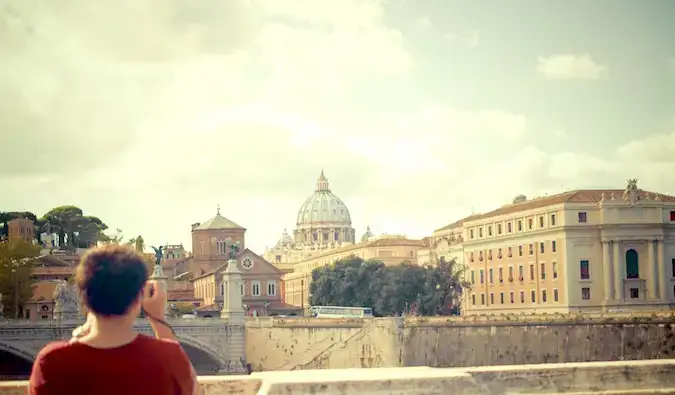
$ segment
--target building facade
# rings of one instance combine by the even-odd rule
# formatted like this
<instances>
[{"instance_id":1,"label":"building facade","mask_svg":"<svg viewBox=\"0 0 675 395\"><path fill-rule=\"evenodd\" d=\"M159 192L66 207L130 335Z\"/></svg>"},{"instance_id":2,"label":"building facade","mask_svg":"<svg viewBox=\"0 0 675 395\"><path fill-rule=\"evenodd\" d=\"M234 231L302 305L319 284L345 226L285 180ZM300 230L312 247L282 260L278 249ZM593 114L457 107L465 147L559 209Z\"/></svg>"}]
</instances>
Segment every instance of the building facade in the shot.
<instances>
[{"instance_id":1,"label":"building facade","mask_svg":"<svg viewBox=\"0 0 675 395\"><path fill-rule=\"evenodd\" d=\"M192 272L194 278L202 275L211 272L225 263L228 258L230 250L230 243L235 242L239 242L240 248L245 249L245 235L246 229L234 222L222 216L218 206L216 216L203 223L196 223L192 225L192 256L186 259L183 265L188 271Z\"/></svg>"},{"instance_id":2,"label":"building facade","mask_svg":"<svg viewBox=\"0 0 675 395\"><path fill-rule=\"evenodd\" d=\"M267 260L285 272L292 272L294 264L323 253L328 250L334 250L355 243L356 237L349 211L345 203L331 191L329 182L322 171L317 181L314 193L305 200L298 211L295 230L291 234L285 229L275 246L267 249L263 255Z\"/></svg>"},{"instance_id":3,"label":"building facade","mask_svg":"<svg viewBox=\"0 0 675 395\"><path fill-rule=\"evenodd\" d=\"M331 264L338 260L354 256L367 260L374 259L382 262L386 265L394 265L406 262L417 263L417 251L425 246L421 240L408 239L399 235L384 235L377 239L347 246L334 250L330 250L294 265L294 272L284 275L284 290L285 302L300 307L304 310L309 307L309 293L313 270L320 267Z\"/></svg>"},{"instance_id":4,"label":"building facade","mask_svg":"<svg viewBox=\"0 0 675 395\"><path fill-rule=\"evenodd\" d=\"M468 279L473 288L464 294L463 309L464 314L560 313L644 310L671 308L675 302L675 197L638 190L636 180L631 180L625 190L580 190L529 200L519 197L511 204L481 215L472 216L462 221L462 244Z\"/></svg>"},{"instance_id":5,"label":"building facade","mask_svg":"<svg viewBox=\"0 0 675 395\"><path fill-rule=\"evenodd\" d=\"M8 239L10 240L21 239L29 243L33 243L35 236L35 230L34 223L32 220L25 218L16 218L7 222L8 230Z\"/></svg>"},{"instance_id":6,"label":"building facade","mask_svg":"<svg viewBox=\"0 0 675 395\"><path fill-rule=\"evenodd\" d=\"M279 269L248 249L245 249L238 254L236 261L243 280L240 290L244 307L248 315L258 316L297 313L298 309L292 306L285 305L282 300L281 282L283 273ZM225 297L223 281L223 272L227 269L228 261L214 270L192 280L195 299L203 300L203 306L197 309L198 314L202 316L219 316Z\"/></svg>"}]
</instances>

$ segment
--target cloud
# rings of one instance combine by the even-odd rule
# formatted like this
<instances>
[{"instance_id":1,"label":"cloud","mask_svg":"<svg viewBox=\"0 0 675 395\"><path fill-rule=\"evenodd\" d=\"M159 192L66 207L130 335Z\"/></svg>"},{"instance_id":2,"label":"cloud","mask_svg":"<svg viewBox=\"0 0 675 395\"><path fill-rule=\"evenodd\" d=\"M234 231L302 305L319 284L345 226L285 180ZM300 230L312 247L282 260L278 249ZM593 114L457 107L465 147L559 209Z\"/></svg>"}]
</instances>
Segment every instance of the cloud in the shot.
<instances>
[{"instance_id":1,"label":"cloud","mask_svg":"<svg viewBox=\"0 0 675 395\"><path fill-rule=\"evenodd\" d=\"M479 31L474 30L463 33L449 33L445 34L445 37L452 45L471 49L477 47L479 43Z\"/></svg>"},{"instance_id":2,"label":"cloud","mask_svg":"<svg viewBox=\"0 0 675 395\"><path fill-rule=\"evenodd\" d=\"M671 57L670 57L667 62L669 69L674 76L675 74L675 56Z\"/></svg>"},{"instance_id":3,"label":"cloud","mask_svg":"<svg viewBox=\"0 0 675 395\"><path fill-rule=\"evenodd\" d=\"M564 54L560 55L554 55L547 57L538 57L537 71L549 79L562 80L570 79L583 80L595 80L606 76L609 68L594 61L589 54L578 55L570 54Z\"/></svg>"},{"instance_id":4,"label":"cloud","mask_svg":"<svg viewBox=\"0 0 675 395\"><path fill-rule=\"evenodd\" d=\"M432 27L432 23L429 17L427 16L421 16L414 19L413 24L418 28L423 30L428 29Z\"/></svg>"}]
</instances>

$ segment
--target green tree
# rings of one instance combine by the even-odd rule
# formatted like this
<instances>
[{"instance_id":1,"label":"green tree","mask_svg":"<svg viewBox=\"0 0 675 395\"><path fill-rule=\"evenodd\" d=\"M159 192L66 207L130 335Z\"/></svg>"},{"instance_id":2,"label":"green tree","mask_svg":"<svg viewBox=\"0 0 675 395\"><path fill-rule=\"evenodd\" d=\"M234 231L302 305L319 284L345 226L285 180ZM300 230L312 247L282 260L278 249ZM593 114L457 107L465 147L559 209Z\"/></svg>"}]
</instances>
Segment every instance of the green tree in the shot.
<instances>
[{"instance_id":1,"label":"green tree","mask_svg":"<svg viewBox=\"0 0 675 395\"><path fill-rule=\"evenodd\" d=\"M43 225L43 229L48 232L53 232L58 235L59 245L71 250L80 247L89 247L105 239L103 232L108 228L106 224L97 217L93 216L85 216L80 208L75 206L70 205L57 207L50 210L39 220Z\"/></svg>"},{"instance_id":2,"label":"green tree","mask_svg":"<svg viewBox=\"0 0 675 395\"><path fill-rule=\"evenodd\" d=\"M192 303L184 302L174 303L170 304L169 309L169 315L173 318L179 318L185 314L191 314L195 311L195 307Z\"/></svg>"},{"instance_id":3,"label":"green tree","mask_svg":"<svg viewBox=\"0 0 675 395\"><path fill-rule=\"evenodd\" d=\"M35 225L35 238L39 239L41 223L37 219L36 215L31 212L26 211L22 212L12 211L14 212L0 212L0 239L7 237L9 228L8 225L9 221L18 218L25 218L29 219L33 221Z\"/></svg>"},{"instance_id":4,"label":"green tree","mask_svg":"<svg viewBox=\"0 0 675 395\"><path fill-rule=\"evenodd\" d=\"M470 285L465 276L467 268L457 263L454 259L448 260L442 258L434 264L426 267L427 274L425 287L428 291L424 296L419 307L420 313L424 315L447 315L460 313L461 299L464 291L470 289Z\"/></svg>"},{"instance_id":5,"label":"green tree","mask_svg":"<svg viewBox=\"0 0 675 395\"><path fill-rule=\"evenodd\" d=\"M27 242L21 239L0 242L0 292L3 296L3 301L4 309L3 314L7 317L13 317L18 318L23 305L32 297L35 280L32 276L32 270L34 263L34 258L40 255L40 247Z\"/></svg>"}]
</instances>

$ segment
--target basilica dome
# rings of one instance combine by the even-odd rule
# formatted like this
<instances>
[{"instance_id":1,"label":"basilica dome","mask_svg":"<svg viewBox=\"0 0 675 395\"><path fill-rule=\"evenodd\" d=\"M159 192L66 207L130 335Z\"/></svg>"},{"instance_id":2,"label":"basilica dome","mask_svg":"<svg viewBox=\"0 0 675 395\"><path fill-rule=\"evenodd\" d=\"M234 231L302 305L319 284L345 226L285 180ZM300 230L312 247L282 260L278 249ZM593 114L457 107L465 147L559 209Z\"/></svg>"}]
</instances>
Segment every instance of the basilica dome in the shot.
<instances>
[{"instance_id":1,"label":"basilica dome","mask_svg":"<svg viewBox=\"0 0 675 395\"><path fill-rule=\"evenodd\" d=\"M346 205L341 199L331 192L328 180L322 171L318 180L315 192L305 200L298 213L297 220L297 224L298 228L336 225L351 226L351 219L349 211Z\"/></svg>"}]
</instances>

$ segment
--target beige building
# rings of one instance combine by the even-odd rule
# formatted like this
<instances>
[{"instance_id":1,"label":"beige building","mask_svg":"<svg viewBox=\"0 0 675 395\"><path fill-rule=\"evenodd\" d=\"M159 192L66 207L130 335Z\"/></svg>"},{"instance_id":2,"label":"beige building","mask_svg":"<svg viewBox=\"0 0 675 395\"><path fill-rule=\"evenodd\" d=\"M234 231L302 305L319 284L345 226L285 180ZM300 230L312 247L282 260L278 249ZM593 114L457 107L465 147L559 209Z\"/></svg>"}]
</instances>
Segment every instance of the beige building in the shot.
<instances>
[{"instance_id":1,"label":"beige building","mask_svg":"<svg viewBox=\"0 0 675 395\"><path fill-rule=\"evenodd\" d=\"M280 269L286 272L292 272L294 264L322 254L328 250L336 250L355 243L356 238L349 211L345 203L331 191L329 182L322 171L317 181L315 191L302 204L297 214L295 230L291 234L285 229L275 246L266 250L263 257ZM363 237L367 238L370 233L369 229Z\"/></svg>"},{"instance_id":2,"label":"beige building","mask_svg":"<svg viewBox=\"0 0 675 395\"><path fill-rule=\"evenodd\" d=\"M11 240L18 239L22 239L27 242L32 243L35 238L34 232L35 232L34 222L32 220L25 218L16 218L7 222L8 230L8 239Z\"/></svg>"},{"instance_id":3,"label":"beige building","mask_svg":"<svg viewBox=\"0 0 675 395\"><path fill-rule=\"evenodd\" d=\"M309 307L309 289L312 277L312 271L317 268L331 264L338 260L353 256L359 257L365 260L373 259L381 261L387 265L395 265L407 261L417 264L417 251L425 246L421 240L413 240L397 235L384 235L377 238L329 251L298 263L294 265L294 272L284 275L285 302L293 305L300 306L304 310Z\"/></svg>"},{"instance_id":4,"label":"beige building","mask_svg":"<svg viewBox=\"0 0 675 395\"><path fill-rule=\"evenodd\" d=\"M513 203L484 214L472 216L461 221L461 234L454 233L455 240L461 237L465 262L469 268L467 275L473 289L465 293L463 314L548 313L622 311L670 308L674 305L675 263L675 197L638 190L636 180L631 180L625 190L580 190L529 200L520 195Z\"/></svg>"}]
</instances>

